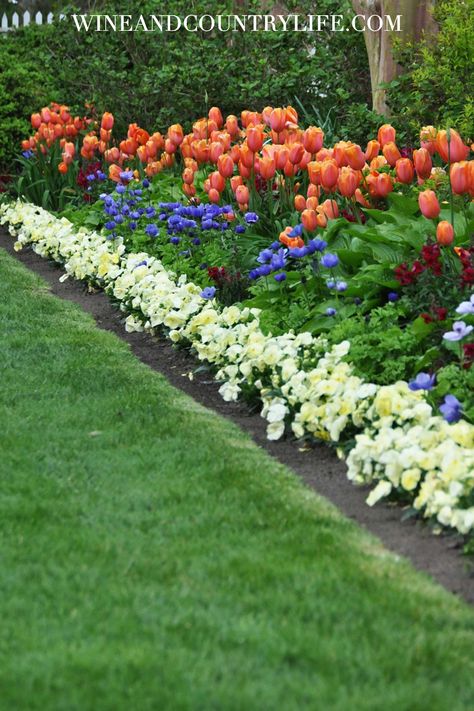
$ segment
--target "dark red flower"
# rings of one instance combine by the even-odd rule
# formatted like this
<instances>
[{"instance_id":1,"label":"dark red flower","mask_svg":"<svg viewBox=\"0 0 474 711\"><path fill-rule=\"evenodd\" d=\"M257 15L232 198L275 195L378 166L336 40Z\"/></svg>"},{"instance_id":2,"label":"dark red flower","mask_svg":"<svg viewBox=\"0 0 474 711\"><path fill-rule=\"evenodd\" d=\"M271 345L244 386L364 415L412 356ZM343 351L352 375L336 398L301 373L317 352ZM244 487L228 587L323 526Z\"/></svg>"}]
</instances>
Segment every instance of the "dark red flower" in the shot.
<instances>
[{"instance_id":1,"label":"dark red flower","mask_svg":"<svg viewBox=\"0 0 474 711\"><path fill-rule=\"evenodd\" d=\"M428 313L425 312L420 314L421 318L425 321L423 322L428 323L426 324L433 322L433 317Z\"/></svg>"}]
</instances>

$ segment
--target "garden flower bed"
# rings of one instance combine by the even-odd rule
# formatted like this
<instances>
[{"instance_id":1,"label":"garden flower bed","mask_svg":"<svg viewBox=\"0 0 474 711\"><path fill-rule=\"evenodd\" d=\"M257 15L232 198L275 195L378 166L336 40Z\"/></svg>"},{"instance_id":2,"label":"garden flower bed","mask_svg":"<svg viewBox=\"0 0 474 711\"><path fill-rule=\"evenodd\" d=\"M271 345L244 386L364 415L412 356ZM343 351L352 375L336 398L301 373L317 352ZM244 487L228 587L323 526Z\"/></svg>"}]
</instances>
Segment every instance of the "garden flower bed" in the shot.
<instances>
[{"instance_id":1,"label":"garden flower bed","mask_svg":"<svg viewBox=\"0 0 474 711\"><path fill-rule=\"evenodd\" d=\"M468 160L471 149L453 129L422 128L420 149L398 148L394 128L385 124L365 149L349 141L336 141L331 149L323 146L324 132L314 125L302 130L293 107L267 109L224 118L215 106L186 133L177 123L162 136L131 124L126 139L113 140L113 115L73 117L66 106L54 105L31 117L35 134L24 142L23 173L16 186L22 200L1 206L2 220L17 238L16 248L30 243L39 254L64 264L67 273L105 289L126 314L126 330L164 330L175 344L192 348L199 359L213 367L224 400L243 398L260 405L270 440L288 434L303 439L322 439L335 445L347 462L350 480L376 484L368 497L369 505L384 497L396 498L436 523L469 537L474 529L474 368L473 232L474 161Z\"/></svg>"},{"instance_id":2,"label":"garden flower bed","mask_svg":"<svg viewBox=\"0 0 474 711\"><path fill-rule=\"evenodd\" d=\"M466 535L474 528L474 506L465 506L474 492L474 427L463 420L450 424L434 414L421 389L413 391L405 381L385 387L367 383L353 374L350 364L341 360L351 349L348 341L328 349L326 340L306 332L273 337L260 331L258 310L233 306L221 308L196 285L167 271L159 260L144 253L127 253L120 238L112 241L97 233L77 229L65 218L59 219L34 205L19 202L14 205L3 205L1 222L10 224L10 232L17 237L16 249L31 243L36 252L63 264L68 274L102 287L120 303L122 310L130 312L125 322L127 330L164 328L173 341L189 343L201 358L219 368L216 377L224 382L220 390L225 399L236 399L243 385L258 394L263 403L262 415L268 420L268 437L275 439L283 434L286 422L298 438L308 434L338 443L356 440L347 457L349 477L355 481L378 482L367 500L371 504L393 492L412 502L415 509Z\"/></svg>"}]
</instances>

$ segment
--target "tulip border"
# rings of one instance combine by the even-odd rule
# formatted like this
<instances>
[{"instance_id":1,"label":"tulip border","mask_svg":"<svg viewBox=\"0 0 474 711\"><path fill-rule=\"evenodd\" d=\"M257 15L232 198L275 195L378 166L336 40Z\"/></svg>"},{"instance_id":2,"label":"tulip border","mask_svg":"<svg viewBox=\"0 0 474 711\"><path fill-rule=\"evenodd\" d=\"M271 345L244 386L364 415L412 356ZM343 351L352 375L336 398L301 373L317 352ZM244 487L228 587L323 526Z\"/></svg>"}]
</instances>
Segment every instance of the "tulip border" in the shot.
<instances>
[{"instance_id":1,"label":"tulip border","mask_svg":"<svg viewBox=\"0 0 474 711\"><path fill-rule=\"evenodd\" d=\"M216 369L216 379L222 382L219 392L225 400L236 400L240 394L258 396L263 404L261 414L267 421L268 439L278 440L289 427L297 438L313 437L337 444L339 457L347 454L348 478L357 483L377 483L366 501L371 506L381 498L396 494L416 510L437 524L467 535L474 531L474 482L474 427L465 421L449 424L433 413L422 392L412 392L403 380L386 387L367 383L354 374L351 364L344 360L350 350L350 343L345 341L329 349L326 339L306 333L289 332L280 336L265 335L259 327L259 310L233 306L220 308L214 299L204 298L200 287L166 270L159 260L145 253L127 253L120 238L112 241L98 233L76 228L65 218L58 219L42 208L20 201L0 205L0 224L8 224L17 251L29 244L40 256L51 258L64 266L66 273L61 280L71 276L101 287L120 304L120 309L128 314L124 324L127 331L149 331L164 330L172 341L183 343Z\"/></svg>"}]
</instances>

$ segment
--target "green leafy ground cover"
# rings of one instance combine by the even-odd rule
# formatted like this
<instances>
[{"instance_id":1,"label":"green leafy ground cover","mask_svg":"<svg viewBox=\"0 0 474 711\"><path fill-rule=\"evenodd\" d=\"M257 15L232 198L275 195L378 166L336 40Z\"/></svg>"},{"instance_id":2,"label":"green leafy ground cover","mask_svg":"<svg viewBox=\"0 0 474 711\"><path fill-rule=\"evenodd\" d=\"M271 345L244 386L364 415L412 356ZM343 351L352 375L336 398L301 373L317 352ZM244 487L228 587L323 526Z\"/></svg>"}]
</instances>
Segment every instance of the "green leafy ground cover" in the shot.
<instances>
[{"instance_id":1,"label":"green leafy ground cover","mask_svg":"<svg viewBox=\"0 0 474 711\"><path fill-rule=\"evenodd\" d=\"M376 541L303 486L288 471L261 451L235 426L199 406L137 360L117 338L100 330L75 306L52 297L42 281L0 251L1 458L1 561L0 708L5 709L268 709L427 709L471 709L474 701L474 612L381 547Z\"/></svg>"}]
</instances>

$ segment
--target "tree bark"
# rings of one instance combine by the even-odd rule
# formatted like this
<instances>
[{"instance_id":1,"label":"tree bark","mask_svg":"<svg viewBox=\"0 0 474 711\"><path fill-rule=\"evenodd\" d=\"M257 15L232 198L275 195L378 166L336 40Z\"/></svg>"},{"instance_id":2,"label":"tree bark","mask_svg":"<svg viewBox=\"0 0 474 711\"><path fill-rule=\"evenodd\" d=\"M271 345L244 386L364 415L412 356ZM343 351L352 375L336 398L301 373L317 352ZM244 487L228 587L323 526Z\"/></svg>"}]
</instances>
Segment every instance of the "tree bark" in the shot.
<instances>
[{"instance_id":1,"label":"tree bark","mask_svg":"<svg viewBox=\"0 0 474 711\"><path fill-rule=\"evenodd\" d=\"M431 14L436 0L352 0L354 11L359 15L363 16L365 20L372 15L391 16L393 20L396 15L401 15L401 32L393 32L383 28L377 32L366 30L364 35L368 56L372 90L373 110L388 117L389 109L386 103L386 91L379 85L393 80L400 74L401 68L396 62L393 55L393 41L394 37L404 42L415 42L420 39L424 32L426 36L436 35L437 26Z\"/></svg>"}]
</instances>

